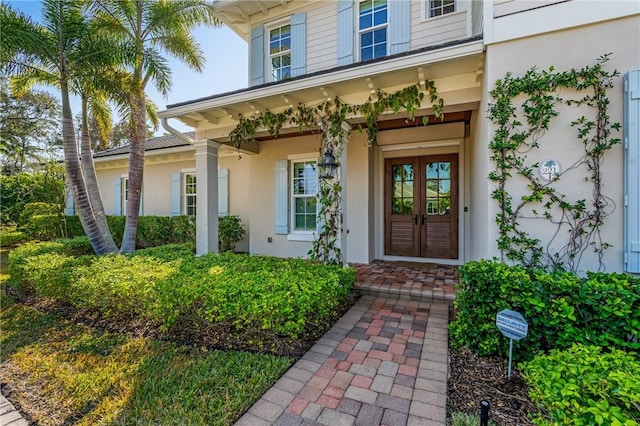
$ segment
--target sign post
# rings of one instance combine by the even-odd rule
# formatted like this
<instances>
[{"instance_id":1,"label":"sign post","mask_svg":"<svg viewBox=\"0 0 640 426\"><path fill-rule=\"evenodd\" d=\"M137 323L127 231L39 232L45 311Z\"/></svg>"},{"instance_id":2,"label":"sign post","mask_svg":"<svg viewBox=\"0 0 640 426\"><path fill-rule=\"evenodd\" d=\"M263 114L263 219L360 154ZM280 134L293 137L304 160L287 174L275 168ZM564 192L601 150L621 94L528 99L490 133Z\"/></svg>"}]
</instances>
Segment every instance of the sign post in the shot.
<instances>
[{"instance_id":1,"label":"sign post","mask_svg":"<svg viewBox=\"0 0 640 426\"><path fill-rule=\"evenodd\" d=\"M502 334L510 339L508 367L508 378L511 379L512 354L513 340L520 340L528 335L528 323L521 314L512 310L506 309L499 312L496 317L496 325Z\"/></svg>"}]
</instances>

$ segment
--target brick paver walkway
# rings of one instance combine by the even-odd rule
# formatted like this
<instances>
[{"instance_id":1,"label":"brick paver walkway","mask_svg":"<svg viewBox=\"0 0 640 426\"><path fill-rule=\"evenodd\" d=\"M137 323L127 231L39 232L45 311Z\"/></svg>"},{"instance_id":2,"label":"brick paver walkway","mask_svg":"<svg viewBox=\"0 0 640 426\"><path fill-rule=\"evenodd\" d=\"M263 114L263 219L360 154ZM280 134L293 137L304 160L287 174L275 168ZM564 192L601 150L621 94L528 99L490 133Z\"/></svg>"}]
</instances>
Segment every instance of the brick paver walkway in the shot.
<instances>
[{"instance_id":1,"label":"brick paver walkway","mask_svg":"<svg viewBox=\"0 0 640 426\"><path fill-rule=\"evenodd\" d=\"M235 425L239 426L254 425L364 425L446 425L447 346L448 305L422 302L382 296L365 295L333 328L268 391Z\"/></svg>"},{"instance_id":2,"label":"brick paver walkway","mask_svg":"<svg viewBox=\"0 0 640 426\"><path fill-rule=\"evenodd\" d=\"M390 262L377 260L369 264L357 264L353 265L358 271L356 283L356 289L364 294L385 295L400 297L408 296L412 300L433 303L451 303L455 298L455 285L459 280L456 266L437 265L429 264L424 265L408 262Z\"/></svg>"},{"instance_id":3,"label":"brick paver walkway","mask_svg":"<svg viewBox=\"0 0 640 426\"><path fill-rule=\"evenodd\" d=\"M0 426L27 426L28 423L8 400L4 396L0 395Z\"/></svg>"}]
</instances>

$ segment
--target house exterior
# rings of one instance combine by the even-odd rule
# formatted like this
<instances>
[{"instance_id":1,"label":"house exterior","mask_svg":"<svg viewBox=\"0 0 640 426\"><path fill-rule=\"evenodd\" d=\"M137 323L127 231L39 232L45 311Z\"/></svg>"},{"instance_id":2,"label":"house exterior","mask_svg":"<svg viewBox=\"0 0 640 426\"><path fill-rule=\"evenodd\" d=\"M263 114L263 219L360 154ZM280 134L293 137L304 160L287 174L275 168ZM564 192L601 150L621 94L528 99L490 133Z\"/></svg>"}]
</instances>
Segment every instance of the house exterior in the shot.
<instances>
[{"instance_id":1,"label":"house exterior","mask_svg":"<svg viewBox=\"0 0 640 426\"><path fill-rule=\"evenodd\" d=\"M607 154L604 189L615 205L602 231L611 246L603 259L607 271L640 272L640 177L638 173L638 86L625 89L625 77L633 85L634 71L640 69L640 4L632 1L554 1L498 0L494 1L316 0L220 0L213 3L221 20L249 43L248 88L167 106L160 114L164 128L183 141L182 145L147 153L144 188L143 214L175 214L178 208L170 210L170 188L186 185L185 176L196 175L197 253L216 251L218 203L227 203L227 213L240 216L247 229L246 251L286 257L306 257L321 224L316 223L318 164L322 151L322 134L283 128L279 139L259 131L255 142L243 144L239 150L231 147L229 135L241 118L265 111L279 112L299 104L316 105L336 97L350 104L360 104L380 90L390 93L426 80L433 81L444 102L444 117L422 125L420 118L434 114L430 101L425 96L413 122L404 114L385 113L379 118L377 144L368 148L365 134L352 130L340 162L340 178L343 189L343 227L339 242L347 263L368 263L376 259L458 265L471 260L498 256L496 216L499 208L491 197L495 185L486 178L494 167L488 145L495 130L487 114L495 81L510 73L521 76L531 67L569 69L593 64L601 54L613 53L606 67L621 71L609 92L611 120L623 123L625 143L616 146ZM577 138L570 125L551 128L534 160L553 160L555 165L568 167L574 147L557 142ZM114 163L96 158L100 183L113 188L126 171L126 158ZM590 186L568 177L565 190L573 196L589 198ZM171 126L176 119L194 128L194 135L182 135ZM219 185L204 184L218 181L221 173L227 177L228 196L219 197ZM582 270L598 269L598 259L586 253L581 265ZM343 125L356 129L363 117L348 117ZM546 231L533 223L528 230L543 238Z\"/></svg>"}]
</instances>

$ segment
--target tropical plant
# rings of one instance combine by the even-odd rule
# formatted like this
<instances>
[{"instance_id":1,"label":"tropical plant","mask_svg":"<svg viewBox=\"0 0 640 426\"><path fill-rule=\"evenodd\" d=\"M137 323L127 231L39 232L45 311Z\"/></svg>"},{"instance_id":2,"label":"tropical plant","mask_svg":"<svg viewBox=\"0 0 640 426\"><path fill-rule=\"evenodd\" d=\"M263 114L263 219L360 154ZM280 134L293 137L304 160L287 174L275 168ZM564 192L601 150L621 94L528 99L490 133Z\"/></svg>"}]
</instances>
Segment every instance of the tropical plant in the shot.
<instances>
[{"instance_id":1,"label":"tropical plant","mask_svg":"<svg viewBox=\"0 0 640 426\"><path fill-rule=\"evenodd\" d=\"M97 0L91 3L91 10L96 17L98 25L123 47L125 66L129 72L128 79L124 82L127 88L125 102L120 102L121 112L125 114L129 122L130 153L129 158L129 197L127 206L125 230L120 251L124 253L132 252L135 248L135 238L137 230L144 164L144 143L146 138L147 104L145 89L148 83L152 82L160 93L166 96L171 87L171 72L167 61L162 54L167 53L183 62L193 69L201 72L204 62L204 57L198 45L189 33L198 25L212 26L219 23L210 4L203 0L166 0L152 1L137 0L131 1Z\"/></svg>"},{"instance_id":2,"label":"tropical plant","mask_svg":"<svg viewBox=\"0 0 640 426\"><path fill-rule=\"evenodd\" d=\"M35 83L48 84L59 88L62 102L62 133L66 172L82 224L96 253L112 252L118 250L109 231L99 195L92 162L85 159L91 152L85 152L83 163L79 158L70 103L70 93L87 94L87 81L106 81L95 77L103 71L112 69L119 61L118 50L112 39L101 34L83 11L81 2L45 0L42 4L42 23L37 23L3 3L0 7L0 17L3 30L0 47L3 71L7 71L12 78L12 89L18 92L30 87Z\"/></svg>"}]
</instances>

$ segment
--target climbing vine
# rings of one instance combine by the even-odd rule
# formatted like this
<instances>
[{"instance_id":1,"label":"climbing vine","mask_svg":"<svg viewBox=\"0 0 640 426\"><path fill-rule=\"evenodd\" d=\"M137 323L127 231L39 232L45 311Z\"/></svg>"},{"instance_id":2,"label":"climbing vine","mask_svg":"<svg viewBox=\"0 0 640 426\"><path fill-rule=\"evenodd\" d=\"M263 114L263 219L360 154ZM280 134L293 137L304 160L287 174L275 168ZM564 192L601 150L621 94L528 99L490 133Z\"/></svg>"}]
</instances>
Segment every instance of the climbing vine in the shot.
<instances>
[{"instance_id":1,"label":"climbing vine","mask_svg":"<svg viewBox=\"0 0 640 426\"><path fill-rule=\"evenodd\" d=\"M319 130L322 135L322 143L321 152L330 151L336 157L338 168L336 175L326 179L321 179L318 198L319 204L317 220L322 225L309 254L312 259L332 264L342 264L343 258L339 244L343 229L341 170L339 162L352 127L347 122L349 118L364 117L364 124L355 124L355 129L361 133L366 126L368 147L375 145L378 131L378 122L380 115L389 112L397 114L403 111L407 112L408 120L413 121L426 95L431 103L433 115L441 119L443 112L443 100L439 96L433 82L428 80L391 93L379 90L362 104L353 105L343 102L339 97L311 106L300 104L278 113L268 111L255 113L248 117L241 116L237 125L230 133L230 139L237 148L244 142L254 142L258 132L265 131L277 138L284 126L297 127L300 132L307 130ZM424 116L421 121L426 125L429 117Z\"/></svg>"},{"instance_id":2,"label":"climbing vine","mask_svg":"<svg viewBox=\"0 0 640 426\"><path fill-rule=\"evenodd\" d=\"M612 123L608 114L607 90L613 86L613 78L619 75L617 71L609 72L604 67L610 55L602 55L595 65L558 73L552 68L543 72L533 67L518 79L509 73L502 79L497 81L495 89L490 92L493 100L489 108L489 117L497 128L489 146L495 166L488 178L498 186L492 193L500 208L495 220L499 228L498 246L503 257L529 267L559 269L577 271L582 257L589 248L597 254L600 270L604 269L603 254L611 245L603 241L601 233L605 220L615 209L615 203L603 193L602 165L607 151L620 142L619 138L612 137L612 133L620 130L620 123ZM581 116L570 123L582 148L566 147L577 153L575 160L565 169L546 180L535 175L540 163L528 161L528 156L538 149L554 118L559 115L559 105L591 107L591 117ZM573 170L584 172L584 179L592 185L592 198L573 201L557 188L563 177ZM545 241L530 235L520 223L529 219L543 221L552 229L550 240ZM508 183L515 182L517 177L524 178L527 190L518 200L510 192ZM555 144L564 143L554 139Z\"/></svg>"}]
</instances>

